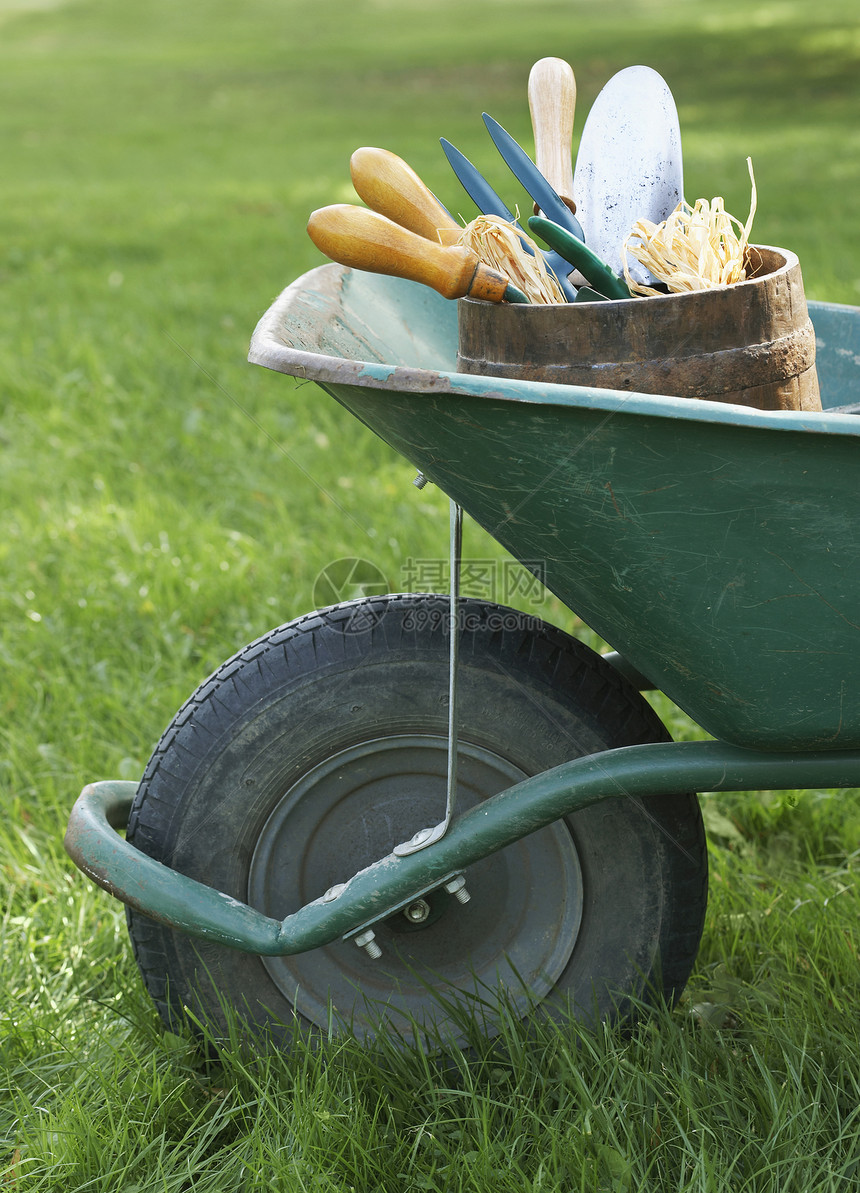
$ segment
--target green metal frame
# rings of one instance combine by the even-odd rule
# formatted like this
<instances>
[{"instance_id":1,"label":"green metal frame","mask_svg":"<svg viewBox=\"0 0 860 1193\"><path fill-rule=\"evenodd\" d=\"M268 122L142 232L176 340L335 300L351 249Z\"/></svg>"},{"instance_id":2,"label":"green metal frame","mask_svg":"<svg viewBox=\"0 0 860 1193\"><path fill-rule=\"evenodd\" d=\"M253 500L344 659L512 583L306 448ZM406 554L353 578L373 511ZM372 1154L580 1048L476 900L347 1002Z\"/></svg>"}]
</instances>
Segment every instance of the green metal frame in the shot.
<instances>
[{"instance_id":1,"label":"green metal frame","mask_svg":"<svg viewBox=\"0 0 860 1193\"><path fill-rule=\"evenodd\" d=\"M99 885L130 906L185 933L260 955L289 955L318 947L380 920L482 858L574 811L608 798L643 800L654 794L682 794L691 790L803 789L813 786L839 788L860 786L860 751L801 754L753 751L711 741L640 745L578 758L526 780L486 800L454 821L444 837L426 850L406 856L388 855L346 880L336 896L319 898L278 922L149 858L127 843L115 831L125 825L137 784L110 780L86 787L73 808L64 846L81 870Z\"/></svg>"}]
</instances>

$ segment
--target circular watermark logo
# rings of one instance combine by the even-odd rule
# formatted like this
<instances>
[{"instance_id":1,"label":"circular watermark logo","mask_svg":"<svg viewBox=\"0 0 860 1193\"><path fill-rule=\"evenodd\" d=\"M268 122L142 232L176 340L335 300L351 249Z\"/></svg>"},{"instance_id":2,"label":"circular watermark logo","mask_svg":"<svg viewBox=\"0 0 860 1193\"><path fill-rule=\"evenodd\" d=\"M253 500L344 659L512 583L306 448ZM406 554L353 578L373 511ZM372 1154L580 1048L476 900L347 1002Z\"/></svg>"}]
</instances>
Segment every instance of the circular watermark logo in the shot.
<instances>
[{"instance_id":1,"label":"circular watermark logo","mask_svg":"<svg viewBox=\"0 0 860 1193\"><path fill-rule=\"evenodd\" d=\"M369 598L381 596L391 592L388 580L376 564L359 557L347 557L330 562L318 575L313 586L313 601L317 608L357 601L365 601ZM383 611L366 602L354 606L346 619L338 622L343 632L354 633L366 632L379 622Z\"/></svg>"}]
</instances>

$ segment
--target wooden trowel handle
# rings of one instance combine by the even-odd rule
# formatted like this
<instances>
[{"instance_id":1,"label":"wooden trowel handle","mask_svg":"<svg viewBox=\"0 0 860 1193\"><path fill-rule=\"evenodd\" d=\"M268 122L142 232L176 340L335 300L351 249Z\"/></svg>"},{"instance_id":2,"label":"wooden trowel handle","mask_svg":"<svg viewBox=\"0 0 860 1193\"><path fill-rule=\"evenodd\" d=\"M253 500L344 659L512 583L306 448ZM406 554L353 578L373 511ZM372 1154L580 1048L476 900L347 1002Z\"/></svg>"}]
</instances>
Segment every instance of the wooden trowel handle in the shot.
<instances>
[{"instance_id":1,"label":"wooden trowel handle","mask_svg":"<svg viewBox=\"0 0 860 1193\"><path fill-rule=\"evenodd\" d=\"M439 202L417 174L404 160L388 150L372 147L361 147L354 152L350 161L351 176L356 192L369 207L407 229L436 243L451 244L456 242L463 230Z\"/></svg>"},{"instance_id":2,"label":"wooden trowel handle","mask_svg":"<svg viewBox=\"0 0 860 1193\"><path fill-rule=\"evenodd\" d=\"M576 96L576 85L573 70L568 63L558 58L548 57L537 61L531 69L528 84L528 97L535 142L535 164L563 200L575 211L572 178L572 141Z\"/></svg>"},{"instance_id":3,"label":"wooden trowel handle","mask_svg":"<svg viewBox=\"0 0 860 1193\"><path fill-rule=\"evenodd\" d=\"M409 231L374 211L346 204L338 204L313 211L308 224L308 233L317 247L333 260L353 268L401 277L428 285L447 298L472 297L498 302L504 298L508 285L507 278L479 262L476 255L463 246L443 246Z\"/></svg>"}]
</instances>

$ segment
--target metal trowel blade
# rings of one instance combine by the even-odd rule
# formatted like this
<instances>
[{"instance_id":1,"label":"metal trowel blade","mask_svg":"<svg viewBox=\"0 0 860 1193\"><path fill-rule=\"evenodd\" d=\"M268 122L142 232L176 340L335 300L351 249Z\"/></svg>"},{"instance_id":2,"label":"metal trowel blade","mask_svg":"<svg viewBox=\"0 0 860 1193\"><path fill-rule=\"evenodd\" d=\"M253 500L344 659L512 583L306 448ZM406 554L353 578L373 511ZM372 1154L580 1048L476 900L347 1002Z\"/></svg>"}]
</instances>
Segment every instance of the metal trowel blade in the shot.
<instances>
[{"instance_id":1,"label":"metal trowel blade","mask_svg":"<svg viewBox=\"0 0 860 1193\"><path fill-rule=\"evenodd\" d=\"M610 79L599 94L588 115L579 144L574 174L574 194L579 218L589 245L615 272L622 273L622 245L636 220L642 218L660 224L683 199L683 171L680 130L676 106L668 85L655 70L642 65L625 68ZM632 277L641 282L652 282L651 274L629 256L628 263Z\"/></svg>"}]
</instances>

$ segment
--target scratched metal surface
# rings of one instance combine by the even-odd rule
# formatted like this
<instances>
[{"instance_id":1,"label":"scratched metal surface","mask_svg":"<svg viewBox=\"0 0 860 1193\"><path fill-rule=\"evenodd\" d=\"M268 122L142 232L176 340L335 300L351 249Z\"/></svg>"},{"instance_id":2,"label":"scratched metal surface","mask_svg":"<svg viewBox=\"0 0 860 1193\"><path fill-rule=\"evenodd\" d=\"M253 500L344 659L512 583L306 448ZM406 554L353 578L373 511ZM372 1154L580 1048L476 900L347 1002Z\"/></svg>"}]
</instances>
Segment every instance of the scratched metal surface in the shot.
<instances>
[{"instance_id":1,"label":"scratched metal surface","mask_svg":"<svg viewBox=\"0 0 860 1193\"><path fill-rule=\"evenodd\" d=\"M449 494L517 558L542 570L549 589L714 736L736 744L769 749L840 749L860 746L860 419L848 413L767 412L707 402L457 375L455 305L413 284L325 266L294 283L263 317L252 341L251 361L315 381ZM812 303L824 402L846 406L860 397L860 310Z\"/></svg>"}]
</instances>

